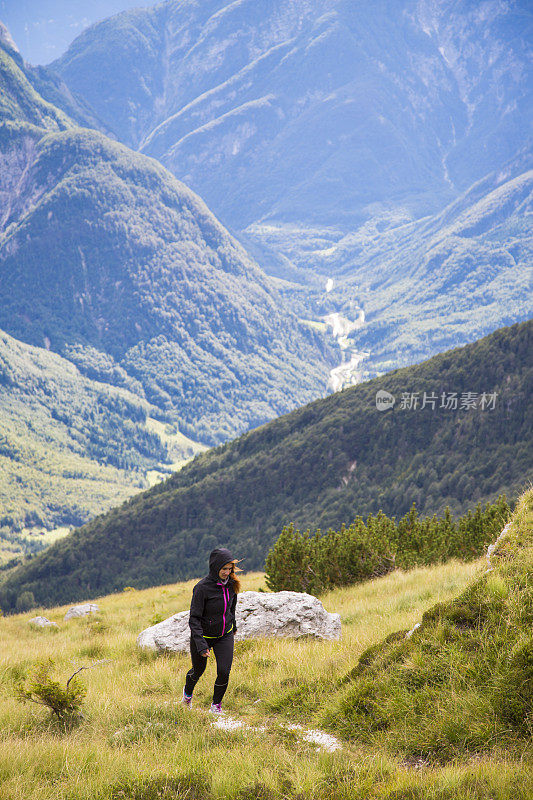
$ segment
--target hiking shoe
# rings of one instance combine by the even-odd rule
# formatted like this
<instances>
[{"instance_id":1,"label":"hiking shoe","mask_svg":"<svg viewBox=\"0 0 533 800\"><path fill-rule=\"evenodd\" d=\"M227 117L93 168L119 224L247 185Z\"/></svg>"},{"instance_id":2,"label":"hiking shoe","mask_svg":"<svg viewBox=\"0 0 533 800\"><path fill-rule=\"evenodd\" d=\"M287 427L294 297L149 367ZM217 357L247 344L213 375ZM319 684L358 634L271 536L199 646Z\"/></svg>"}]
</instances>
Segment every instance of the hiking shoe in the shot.
<instances>
[{"instance_id":1,"label":"hiking shoe","mask_svg":"<svg viewBox=\"0 0 533 800\"><path fill-rule=\"evenodd\" d=\"M181 703L185 706L190 709L192 708L192 695L190 696L186 695L185 690L183 690L183 694L182 696Z\"/></svg>"},{"instance_id":2,"label":"hiking shoe","mask_svg":"<svg viewBox=\"0 0 533 800\"><path fill-rule=\"evenodd\" d=\"M214 702L209 709L210 713L215 714L222 714L223 712L220 703L215 704Z\"/></svg>"}]
</instances>

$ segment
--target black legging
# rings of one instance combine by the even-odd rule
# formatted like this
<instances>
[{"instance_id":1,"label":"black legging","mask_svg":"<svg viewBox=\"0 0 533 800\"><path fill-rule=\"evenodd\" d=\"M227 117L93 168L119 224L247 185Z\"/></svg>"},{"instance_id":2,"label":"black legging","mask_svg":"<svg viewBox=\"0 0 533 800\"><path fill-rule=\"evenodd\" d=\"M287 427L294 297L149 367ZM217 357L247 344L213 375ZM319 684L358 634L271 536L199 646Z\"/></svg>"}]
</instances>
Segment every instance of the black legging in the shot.
<instances>
[{"instance_id":1,"label":"black legging","mask_svg":"<svg viewBox=\"0 0 533 800\"><path fill-rule=\"evenodd\" d=\"M217 677L214 685L213 704L220 704L227 688L233 658L234 646L234 633L230 632L224 636L210 642L210 647L214 653L216 659L217 669ZM192 662L192 667L187 674L185 686L185 693L190 696L193 692L195 686L199 679L202 675L206 668L208 657L202 656L198 651L194 642L191 637L190 644L190 650Z\"/></svg>"}]
</instances>

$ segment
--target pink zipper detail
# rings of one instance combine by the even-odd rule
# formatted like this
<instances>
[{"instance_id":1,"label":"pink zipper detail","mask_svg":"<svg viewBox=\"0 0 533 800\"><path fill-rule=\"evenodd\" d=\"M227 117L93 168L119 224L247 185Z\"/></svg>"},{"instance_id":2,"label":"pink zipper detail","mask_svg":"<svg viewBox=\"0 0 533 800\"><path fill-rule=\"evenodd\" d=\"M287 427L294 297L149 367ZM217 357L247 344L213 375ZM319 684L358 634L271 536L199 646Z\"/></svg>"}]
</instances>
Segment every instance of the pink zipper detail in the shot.
<instances>
[{"instance_id":1,"label":"pink zipper detail","mask_svg":"<svg viewBox=\"0 0 533 800\"><path fill-rule=\"evenodd\" d=\"M226 597L226 592L225 587L221 584L220 583L217 585L221 585L223 590L224 602L223 623L222 636L224 635L225 629L225 621L226 623L225 617L227 608L227 604L229 600L229 588L228 591L228 597Z\"/></svg>"}]
</instances>

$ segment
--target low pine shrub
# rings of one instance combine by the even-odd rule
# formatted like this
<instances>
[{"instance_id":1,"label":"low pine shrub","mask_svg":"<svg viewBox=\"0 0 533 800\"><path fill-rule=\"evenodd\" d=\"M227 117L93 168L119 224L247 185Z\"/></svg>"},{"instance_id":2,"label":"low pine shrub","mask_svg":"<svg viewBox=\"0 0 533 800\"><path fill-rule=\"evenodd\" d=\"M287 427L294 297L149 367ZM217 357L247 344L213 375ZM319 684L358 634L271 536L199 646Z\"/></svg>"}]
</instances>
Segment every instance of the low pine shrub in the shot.
<instances>
[{"instance_id":1,"label":"low pine shrub","mask_svg":"<svg viewBox=\"0 0 533 800\"><path fill-rule=\"evenodd\" d=\"M369 516L365 522L360 516L348 527L343 525L338 532L330 528L324 535L319 529L313 534L310 529L302 532L291 523L283 528L282 533L269 552L265 563L266 585L273 591L289 590L320 594L334 588L357 583L385 574L397 567L407 569L420 565L428 565L456 558L463 560L477 558L496 537L509 517L510 509L504 496L500 496L494 504L487 503L484 509L479 505L455 522L448 507L441 517L419 518L414 504L409 512L397 522L381 512Z\"/></svg>"},{"instance_id":2,"label":"low pine shrub","mask_svg":"<svg viewBox=\"0 0 533 800\"><path fill-rule=\"evenodd\" d=\"M60 722L67 722L81 715L81 706L86 693L86 689L78 678L76 673L67 680L65 688L49 677L54 665L52 659L38 665L27 684L21 679L16 684L16 696L22 702L32 702L47 707Z\"/></svg>"}]
</instances>

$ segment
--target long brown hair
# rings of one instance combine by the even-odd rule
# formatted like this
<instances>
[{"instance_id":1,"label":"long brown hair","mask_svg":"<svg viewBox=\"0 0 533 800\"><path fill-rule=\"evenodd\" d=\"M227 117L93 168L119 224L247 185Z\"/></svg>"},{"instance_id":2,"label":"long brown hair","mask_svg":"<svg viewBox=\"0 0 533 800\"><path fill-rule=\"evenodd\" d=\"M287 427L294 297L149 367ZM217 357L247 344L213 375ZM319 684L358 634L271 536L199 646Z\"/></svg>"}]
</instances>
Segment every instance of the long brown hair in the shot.
<instances>
[{"instance_id":1,"label":"long brown hair","mask_svg":"<svg viewBox=\"0 0 533 800\"><path fill-rule=\"evenodd\" d=\"M239 579L236 575L236 571L241 572L243 571L237 566L239 559L235 559L231 562L232 564L232 569L230 573L229 578L231 580L234 590L238 594L241 590L241 583Z\"/></svg>"}]
</instances>

